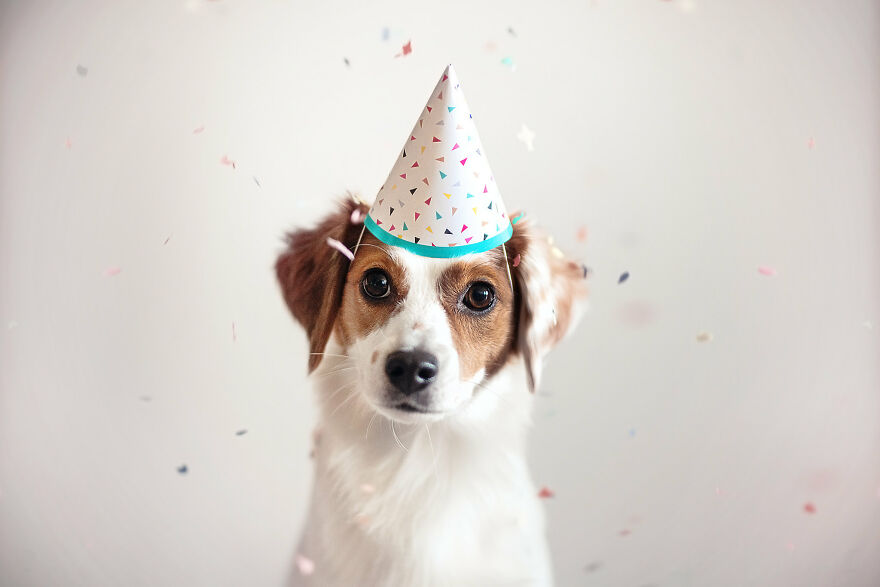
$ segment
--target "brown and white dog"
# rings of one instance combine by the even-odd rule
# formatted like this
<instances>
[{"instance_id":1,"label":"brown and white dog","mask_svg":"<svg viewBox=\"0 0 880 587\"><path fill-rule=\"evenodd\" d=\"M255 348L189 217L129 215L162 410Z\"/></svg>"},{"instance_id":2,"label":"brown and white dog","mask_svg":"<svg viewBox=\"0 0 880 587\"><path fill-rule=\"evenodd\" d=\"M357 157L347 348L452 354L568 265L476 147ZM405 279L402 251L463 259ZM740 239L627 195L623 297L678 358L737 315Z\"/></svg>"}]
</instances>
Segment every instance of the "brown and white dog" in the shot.
<instances>
[{"instance_id":1,"label":"brown and white dog","mask_svg":"<svg viewBox=\"0 0 880 587\"><path fill-rule=\"evenodd\" d=\"M291 585L404 587L431 586L552 585L552 569L545 537L543 512L526 464L525 439L543 357L576 323L586 294L583 268L564 258L524 220L517 223L507 246L512 282L502 248L450 259L430 259L382 243L365 230L353 262L326 244L329 236L354 250L363 226L352 222L352 212L367 213L366 205L348 202L313 229L291 232L275 267L287 306L309 336L309 363L320 406L320 422L316 431L315 476L312 501Z\"/></svg>"}]
</instances>

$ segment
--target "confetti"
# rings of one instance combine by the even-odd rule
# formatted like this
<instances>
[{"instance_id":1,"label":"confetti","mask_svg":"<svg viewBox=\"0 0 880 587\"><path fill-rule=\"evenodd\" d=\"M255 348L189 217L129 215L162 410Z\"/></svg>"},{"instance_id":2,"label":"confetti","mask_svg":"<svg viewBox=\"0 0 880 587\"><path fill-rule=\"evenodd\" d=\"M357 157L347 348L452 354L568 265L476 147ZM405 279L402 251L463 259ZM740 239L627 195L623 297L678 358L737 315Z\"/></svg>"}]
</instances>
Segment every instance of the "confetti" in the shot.
<instances>
[{"instance_id":1,"label":"confetti","mask_svg":"<svg viewBox=\"0 0 880 587\"><path fill-rule=\"evenodd\" d=\"M362 223L364 217L361 209L357 208L351 212L350 220L352 224L358 224Z\"/></svg>"},{"instance_id":2,"label":"confetti","mask_svg":"<svg viewBox=\"0 0 880 587\"><path fill-rule=\"evenodd\" d=\"M310 559L299 553L296 556L296 565L301 575L306 576L311 575L314 571L314 562Z\"/></svg>"},{"instance_id":3,"label":"confetti","mask_svg":"<svg viewBox=\"0 0 880 587\"><path fill-rule=\"evenodd\" d=\"M112 267L105 270L104 275L108 277L112 277L118 275L122 270L121 268L117 267Z\"/></svg>"},{"instance_id":4,"label":"confetti","mask_svg":"<svg viewBox=\"0 0 880 587\"><path fill-rule=\"evenodd\" d=\"M493 41L488 41L485 46L486 50L491 52L495 50L497 47L496 43Z\"/></svg>"},{"instance_id":5,"label":"confetti","mask_svg":"<svg viewBox=\"0 0 880 587\"><path fill-rule=\"evenodd\" d=\"M508 26L507 31L511 36L516 37L518 37L517 36L513 28Z\"/></svg>"},{"instance_id":6,"label":"confetti","mask_svg":"<svg viewBox=\"0 0 880 587\"><path fill-rule=\"evenodd\" d=\"M631 530L627 529L624 529L619 532L619 534L622 538L631 534Z\"/></svg>"},{"instance_id":7,"label":"confetti","mask_svg":"<svg viewBox=\"0 0 880 587\"><path fill-rule=\"evenodd\" d=\"M76 65L76 70L77 74L83 77L87 76L88 72L88 68L84 66L80 65Z\"/></svg>"},{"instance_id":8,"label":"confetti","mask_svg":"<svg viewBox=\"0 0 880 587\"><path fill-rule=\"evenodd\" d=\"M163 247L165 245L167 245L171 238L171 235L167 237L163 243Z\"/></svg>"},{"instance_id":9,"label":"confetti","mask_svg":"<svg viewBox=\"0 0 880 587\"><path fill-rule=\"evenodd\" d=\"M252 176L253 179L256 184L260 189L261 187L261 185L259 181L256 177L257 176Z\"/></svg>"},{"instance_id":10,"label":"confetti","mask_svg":"<svg viewBox=\"0 0 880 587\"><path fill-rule=\"evenodd\" d=\"M223 165L230 166L234 169L236 169L236 165L235 161L232 160L227 157L227 155L223 155L220 160L220 163Z\"/></svg>"},{"instance_id":11,"label":"confetti","mask_svg":"<svg viewBox=\"0 0 880 587\"><path fill-rule=\"evenodd\" d=\"M518 267L521 261L521 256L522 255L518 254L514 257L512 264L514 268Z\"/></svg>"},{"instance_id":12,"label":"confetti","mask_svg":"<svg viewBox=\"0 0 880 587\"><path fill-rule=\"evenodd\" d=\"M807 142L807 145L808 149L813 149L815 146L815 141L813 137L810 137Z\"/></svg>"},{"instance_id":13,"label":"confetti","mask_svg":"<svg viewBox=\"0 0 880 587\"><path fill-rule=\"evenodd\" d=\"M765 266L760 266L757 270L761 275L768 276L772 277L777 275L777 271L773 268Z\"/></svg>"},{"instance_id":14,"label":"confetti","mask_svg":"<svg viewBox=\"0 0 880 587\"><path fill-rule=\"evenodd\" d=\"M632 438L634 438L636 434L636 429L634 428L630 428L628 432L629 436Z\"/></svg>"},{"instance_id":15,"label":"confetti","mask_svg":"<svg viewBox=\"0 0 880 587\"><path fill-rule=\"evenodd\" d=\"M184 475L188 473L188 467L186 464L182 464L177 468L177 472L182 475Z\"/></svg>"},{"instance_id":16,"label":"confetti","mask_svg":"<svg viewBox=\"0 0 880 587\"><path fill-rule=\"evenodd\" d=\"M795 546L793 542L788 542L786 545L787 550L790 552L795 550Z\"/></svg>"},{"instance_id":17,"label":"confetti","mask_svg":"<svg viewBox=\"0 0 880 587\"><path fill-rule=\"evenodd\" d=\"M236 431L235 435L238 436L242 436L246 434L247 432L247 430L246 429L242 429L237 431Z\"/></svg>"},{"instance_id":18,"label":"confetti","mask_svg":"<svg viewBox=\"0 0 880 587\"><path fill-rule=\"evenodd\" d=\"M367 494L371 494L375 492L375 488L373 485L369 484L362 484L360 487L362 492Z\"/></svg>"},{"instance_id":19,"label":"confetti","mask_svg":"<svg viewBox=\"0 0 880 587\"><path fill-rule=\"evenodd\" d=\"M395 55L395 57L399 57L408 55L412 53L411 39L410 41L406 41L408 42L402 46L402 53L399 53Z\"/></svg>"},{"instance_id":20,"label":"confetti","mask_svg":"<svg viewBox=\"0 0 880 587\"><path fill-rule=\"evenodd\" d=\"M582 264L583 276L584 279L588 279L587 278L591 273L592 272L590 268L585 265Z\"/></svg>"},{"instance_id":21,"label":"confetti","mask_svg":"<svg viewBox=\"0 0 880 587\"><path fill-rule=\"evenodd\" d=\"M804 511L809 514L813 514L816 513L816 509L815 505L811 502L807 502L803 507Z\"/></svg>"},{"instance_id":22,"label":"confetti","mask_svg":"<svg viewBox=\"0 0 880 587\"><path fill-rule=\"evenodd\" d=\"M578 229L576 233L576 238L578 242L585 242L587 239L588 231L586 226L582 224Z\"/></svg>"},{"instance_id":23,"label":"confetti","mask_svg":"<svg viewBox=\"0 0 880 587\"><path fill-rule=\"evenodd\" d=\"M147 403L153 400L151 396L144 395L139 397L139 399L144 402Z\"/></svg>"},{"instance_id":24,"label":"confetti","mask_svg":"<svg viewBox=\"0 0 880 587\"><path fill-rule=\"evenodd\" d=\"M513 58L508 56L503 58L502 57L501 64L510 67L511 71L512 72L516 70L516 65L513 59Z\"/></svg>"},{"instance_id":25,"label":"confetti","mask_svg":"<svg viewBox=\"0 0 880 587\"><path fill-rule=\"evenodd\" d=\"M630 274L627 270L620 275L617 284L621 284L625 282L629 279L630 275Z\"/></svg>"},{"instance_id":26,"label":"confetti","mask_svg":"<svg viewBox=\"0 0 880 587\"><path fill-rule=\"evenodd\" d=\"M232 325L232 337L234 343L237 340L235 323L233 320Z\"/></svg>"},{"instance_id":27,"label":"confetti","mask_svg":"<svg viewBox=\"0 0 880 587\"><path fill-rule=\"evenodd\" d=\"M584 571L587 573L591 573L600 570L602 566L602 561L596 561L591 563L584 567Z\"/></svg>"},{"instance_id":28,"label":"confetti","mask_svg":"<svg viewBox=\"0 0 880 587\"><path fill-rule=\"evenodd\" d=\"M711 333L707 332L701 332L696 335L696 341L699 342L710 342L713 340L713 336Z\"/></svg>"},{"instance_id":29,"label":"confetti","mask_svg":"<svg viewBox=\"0 0 880 587\"><path fill-rule=\"evenodd\" d=\"M67 149L70 149L72 146L72 142L69 137L65 140L65 145Z\"/></svg>"},{"instance_id":30,"label":"confetti","mask_svg":"<svg viewBox=\"0 0 880 587\"><path fill-rule=\"evenodd\" d=\"M348 58L344 58L344 64L348 67L350 67L350 62Z\"/></svg>"},{"instance_id":31,"label":"confetti","mask_svg":"<svg viewBox=\"0 0 880 587\"><path fill-rule=\"evenodd\" d=\"M194 129L192 132L194 134L199 134L201 133L205 130L205 126L203 125L199 127Z\"/></svg>"},{"instance_id":32,"label":"confetti","mask_svg":"<svg viewBox=\"0 0 880 587\"><path fill-rule=\"evenodd\" d=\"M536 134L532 131L523 123L519 132L517 135L517 139L524 143L526 146L528 151L534 151L534 147L533 142Z\"/></svg>"},{"instance_id":33,"label":"confetti","mask_svg":"<svg viewBox=\"0 0 880 587\"><path fill-rule=\"evenodd\" d=\"M524 212L520 212L517 216L511 219L511 224L513 225L517 224L520 220L522 220L524 216Z\"/></svg>"},{"instance_id":34,"label":"confetti","mask_svg":"<svg viewBox=\"0 0 880 587\"><path fill-rule=\"evenodd\" d=\"M538 493L538 498L545 499L552 498L556 495L554 492L545 486L540 489Z\"/></svg>"},{"instance_id":35,"label":"confetti","mask_svg":"<svg viewBox=\"0 0 880 587\"><path fill-rule=\"evenodd\" d=\"M331 247L337 250L345 256L351 261L355 260L354 259L354 254L343 244L337 240L330 237L326 238L326 243Z\"/></svg>"},{"instance_id":36,"label":"confetti","mask_svg":"<svg viewBox=\"0 0 880 587\"><path fill-rule=\"evenodd\" d=\"M384 27L382 28L381 37L382 41L388 41L390 36L390 31L388 27Z\"/></svg>"}]
</instances>

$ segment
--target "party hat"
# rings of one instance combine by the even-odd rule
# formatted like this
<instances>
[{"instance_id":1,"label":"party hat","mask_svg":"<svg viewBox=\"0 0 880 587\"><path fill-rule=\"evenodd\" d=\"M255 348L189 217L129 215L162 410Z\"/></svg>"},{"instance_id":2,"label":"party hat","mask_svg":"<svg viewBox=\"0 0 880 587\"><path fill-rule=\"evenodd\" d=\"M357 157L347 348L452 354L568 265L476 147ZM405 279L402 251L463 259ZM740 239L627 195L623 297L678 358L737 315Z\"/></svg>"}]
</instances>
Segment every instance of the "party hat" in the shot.
<instances>
[{"instance_id":1,"label":"party hat","mask_svg":"<svg viewBox=\"0 0 880 587\"><path fill-rule=\"evenodd\" d=\"M471 114L453 67L449 64L443 73L405 144L385 183L381 188L365 220L365 226L376 238L387 244L401 247L421 256L447 258L487 251L506 242L512 236L512 227L485 155Z\"/></svg>"}]
</instances>

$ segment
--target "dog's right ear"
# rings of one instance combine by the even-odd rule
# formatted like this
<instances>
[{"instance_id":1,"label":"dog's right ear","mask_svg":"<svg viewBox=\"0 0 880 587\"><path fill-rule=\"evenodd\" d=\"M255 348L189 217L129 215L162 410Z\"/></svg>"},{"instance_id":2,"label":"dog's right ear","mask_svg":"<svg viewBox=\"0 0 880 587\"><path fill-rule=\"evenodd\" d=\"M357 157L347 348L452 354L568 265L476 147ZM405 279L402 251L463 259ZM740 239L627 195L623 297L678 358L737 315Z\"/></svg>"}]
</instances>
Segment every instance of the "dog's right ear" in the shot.
<instances>
[{"instance_id":1,"label":"dog's right ear","mask_svg":"<svg viewBox=\"0 0 880 587\"><path fill-rule=\"evenodd\" d=\"M366 214L369 207L347 199L336 213L330 215L312 229L301 229L286 234L287 249L279 256L275 266L277 276L285 301L293 316L304 328L309 339L310 355L308 363L310 373L319 365L327 342L333 330L335 319L341 303L349 260L338 251L327 244L327 238L333 238L353 251L363 227L361 223L352 223L352 213L358 209L361 220Z\"/></svg>"}]
</instances>

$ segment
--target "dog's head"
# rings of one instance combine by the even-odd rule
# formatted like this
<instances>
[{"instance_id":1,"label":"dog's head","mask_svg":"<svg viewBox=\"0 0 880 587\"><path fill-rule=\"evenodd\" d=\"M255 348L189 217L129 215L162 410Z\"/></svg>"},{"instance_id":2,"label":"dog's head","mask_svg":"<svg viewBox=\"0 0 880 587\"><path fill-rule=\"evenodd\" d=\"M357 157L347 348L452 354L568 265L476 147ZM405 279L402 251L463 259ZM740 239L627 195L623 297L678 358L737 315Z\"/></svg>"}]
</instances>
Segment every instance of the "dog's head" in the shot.
<instances>
[{"instance_id":1,"label":"dog's head","mask_svg":"<svg viewBox=\"0 0 880 587\"><path fill-rule=\"evenodd\" d=\"M326 244L329 236L354 250L363 226L350 220L356 209L362 218L368 208L350 201L313 229L295 231L287 236L287 246L275 266L288 308L305 329L310 343L309 371L319 367L327 341L333 336L344 351L365 400L380 413L397 421L412 422L438 420L462 410L510 360L524 360L529 387L534 391L539 381L542 356L573 327L579 313L578 303L585 295L583 267L565 259L547 240L536 235L525 219L518 222L506 247L507 261L502 247L451 259L434 259L417 256L401 248L385 245L365 230L353 262Z\"/></svg>"}]
</instances>

